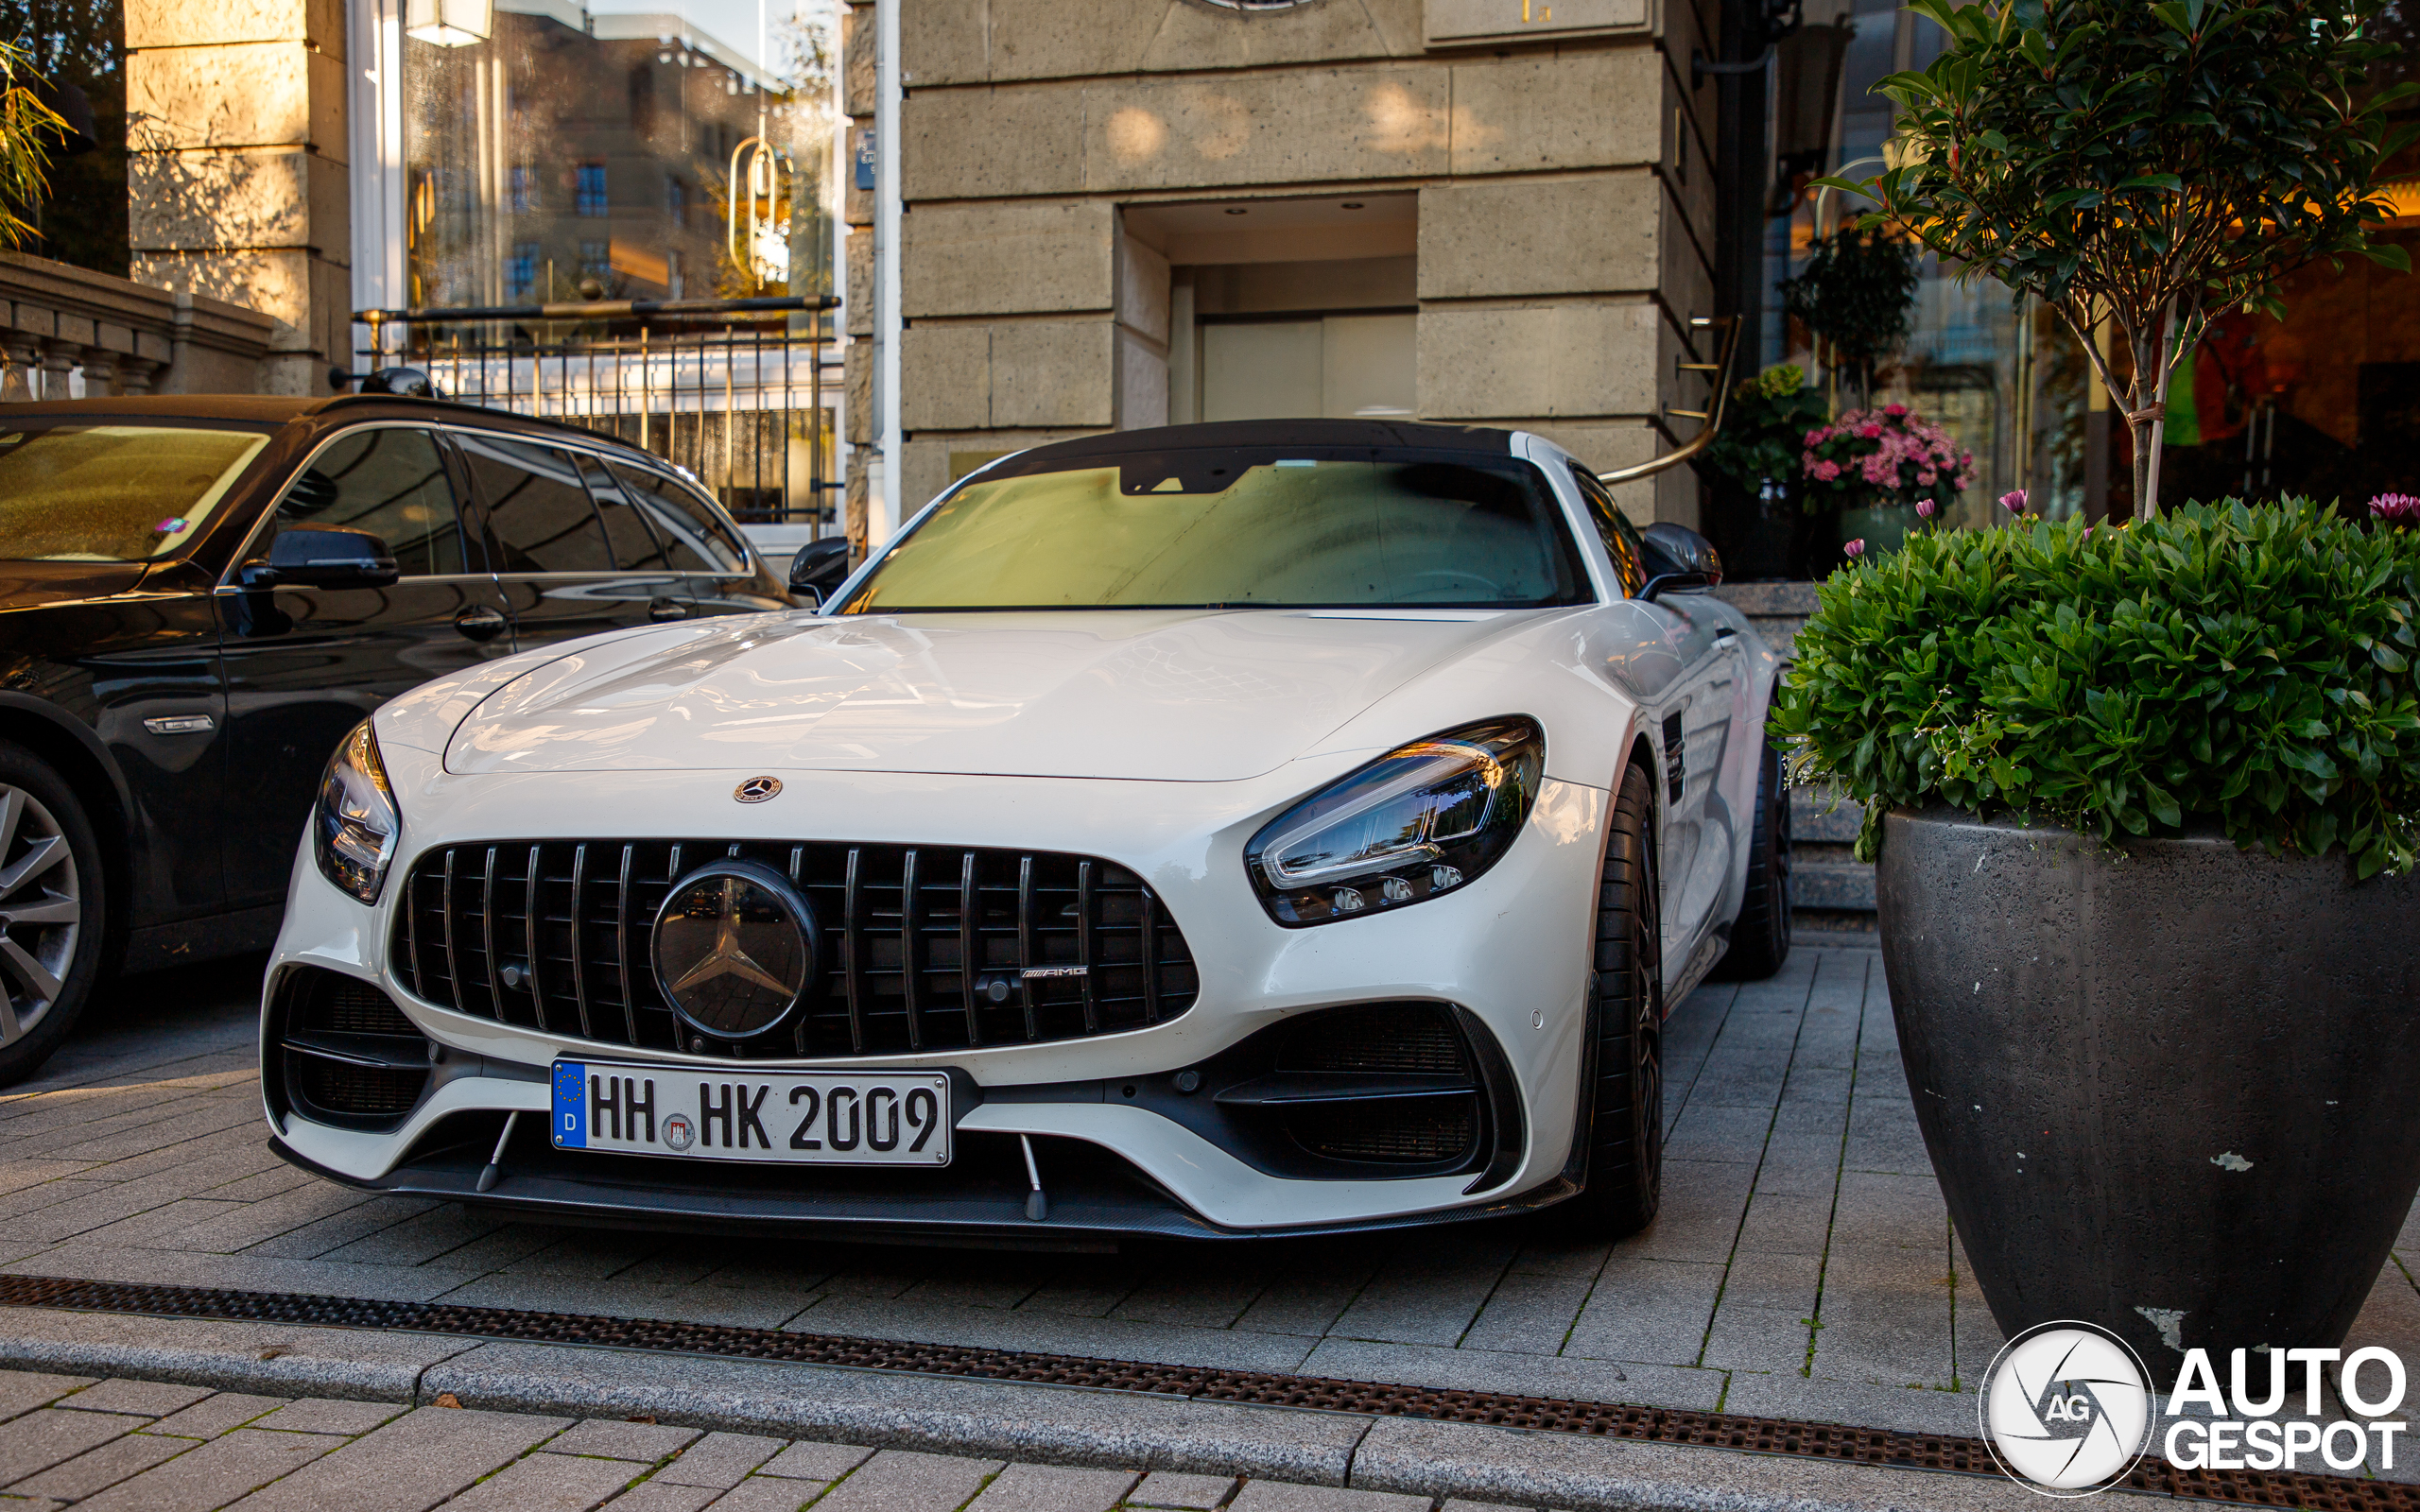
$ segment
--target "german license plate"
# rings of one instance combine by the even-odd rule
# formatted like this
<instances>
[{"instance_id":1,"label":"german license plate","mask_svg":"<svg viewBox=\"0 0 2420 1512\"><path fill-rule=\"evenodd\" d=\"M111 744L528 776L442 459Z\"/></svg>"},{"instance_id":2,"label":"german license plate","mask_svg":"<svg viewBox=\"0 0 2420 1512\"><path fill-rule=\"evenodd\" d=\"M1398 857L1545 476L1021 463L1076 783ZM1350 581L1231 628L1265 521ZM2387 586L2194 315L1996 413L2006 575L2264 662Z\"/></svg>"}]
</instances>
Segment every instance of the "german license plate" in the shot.
<instances>
[{"instance_id":1,"label":"german license plate","mask_svg":"<svg viewBox=\"0 0 2420 1512\"><path fill-rule=\"evenodd\" d=\"M552 1143L556 1147L720 1160L818 1164L944 1166L951 1160L950 1085L946 1076L924 1073L757 1074L565 1059L552 1064Z\"/></svg>"}]
</instances>

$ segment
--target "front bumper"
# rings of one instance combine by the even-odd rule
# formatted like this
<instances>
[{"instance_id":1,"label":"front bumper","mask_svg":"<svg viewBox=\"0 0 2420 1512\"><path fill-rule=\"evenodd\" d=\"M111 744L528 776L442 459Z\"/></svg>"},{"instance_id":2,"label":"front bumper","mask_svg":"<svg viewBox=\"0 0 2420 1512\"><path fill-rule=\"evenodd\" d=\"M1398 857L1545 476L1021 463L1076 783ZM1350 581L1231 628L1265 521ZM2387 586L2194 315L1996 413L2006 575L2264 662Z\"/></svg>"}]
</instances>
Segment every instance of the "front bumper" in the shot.
<instances>
[{"instance_id":1,"label":"front bumper","mask_svg":"<svg viewBox=\"0 0 2420 1512\"><path fill-rule=\"evenodd\" d=\"M1199 1237L1328 1231L1494 1213L1567 1195L1605 791L1549 780L1523 834L1498 865L1456 894L1403 910L1303 930L1281 929L1264 914L1242 874L1242 842L1270 816L1332 774L1289 767L1248 782L1186 783L785 772L783 800L747 817L758 834L1073 851L1110 858L1146 879L1189 940L1202 987L1192 1010L1167 1023L1099 1038L881 1058L882 1068L950 1070L967 1092L955 1106L962 1158L954 1175L788 1166L757 1168L552 1150L543 1138L551 1098L544 1074L556 1057L631 1058L631 1051L450 1011L411 996L386 955L399 878L421 850L466 840L639 833L597 815L645 815L654 836L729 833L731 772L461 778L444 774L432 755L389 747L406 829L381 903L366 908L300 864L270 975L269 1005L286 972L308 965L376 984L448 1057L448 1070L391 1130L332 1127L268 1099L282 1155L354 1186L518 1208L551 1219L688 1228L842 1225L900 1235L1152 1233ZM1118 1088L1201 1063L1292 1016L1335 1005L1407 1001L1457 1005L1500 1054L1520 1115L1520 1150L1483 1174L1311 1180L1270 1173ZM992 1169L1024 1134L1043 1148L1048 1216L1028 1220L1021 1160L1005 1176ZM493 1191L475 1190L506 1112L526 1112ZM867 1069L873 1061L749 1060L751 1071ZM721 1059L648 1051L649 1063L729 1070ZM274 1026L265 1009L265 1064L275 1064Z\"/></svg>"}]
</instances>

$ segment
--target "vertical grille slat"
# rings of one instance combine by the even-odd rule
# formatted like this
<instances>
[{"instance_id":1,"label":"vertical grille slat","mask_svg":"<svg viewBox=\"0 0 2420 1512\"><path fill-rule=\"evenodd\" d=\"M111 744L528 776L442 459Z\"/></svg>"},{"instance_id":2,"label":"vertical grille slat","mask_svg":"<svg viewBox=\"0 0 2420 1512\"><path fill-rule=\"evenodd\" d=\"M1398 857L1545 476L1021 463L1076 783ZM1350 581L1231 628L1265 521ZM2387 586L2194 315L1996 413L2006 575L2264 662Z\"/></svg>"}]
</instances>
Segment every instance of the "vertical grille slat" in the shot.
<instances>
[{"instance_id":1,"label":"vertical grille slat","mask_svg":"<svg viewBox=\"0 0 2420 1512\"><path fill-rule=\"evenodd\" d=\"M527 848L524 904L525 938L527 960L526 967L527 987L531 996L537 1028L548 1029L544 991L541 971L542 957L540 933L543 912L541 893L541 862L544 847L534 843Z\"/></svg>"},{"instance_id":2,"label":"vertical grille slat","mask_svg":"<svg viewBox=\"0 0 2420 1512\"><path fill-rule=\"evenodd\" d=\"M1094 936L1094 884L1095 863L1088 860L1078 863L1077 927L1078 959L1085 973L1080 977L1084 1032L1087 1036L1098 1033L1098 996L1094 972L1098 963Z\"/></svg>"},{"instance_id":3,"label":"vertical grille slat","mask_svg":"<svg viewBox=\"0 0 2420 1512\"><path fill-rule=\"evenodd\" d=\"M982 963L977 936L977 852L971 850L963 852L959 888L959 983L969 1047L982 1043L976 994L976 984Z\"/></svg>"},{"instance_id":4,"label":"vertical grille slat","mask_svg":"<svg viewBox=\"0 0 2420 1512\"><path fill-rule=\"evenodd\" d=\"M444 854L441 889L441 904L443 919L443 945L448 993L452 1000L449 1005L459 1011L470 1012L469 1006L462 991L456 941L457 910L455 906L456 851L449 848Z\"/></svg>"},{"instance_id":5,"label":"vertical grille slat","mask_svg":"<svg viewBox=\"0 0 2420 1512\"><path fill-rule=\"evenodd\" d=\"M916 1052L924 1049L918 985L920 971L917 948L918 887L918 851L910 847L905 853L902 864L900 890L900 974L908 1048Z\"/></svg>"},{"instance_id":6,"label":"vertical grille slat","mask_svg":"<svg viewBox=\"0 0 2420 1512\"><path fill-rule=\"evenodd\" d=\"M867 941L864 935L860 878L862 848L850 848L846 863L844 915L845 996L852 1056L866 1053L865 1012Z\"/></svg>"},{"instance_id":7,"label":"vertical grille slat","mask_svg":"<svg viewBox=\"0 0 2420 1512\"><path fill-rule=\"evenodd\" d=\"M1019 857L1018 912L1019 957L1022 968L1039 964L1042 958L1036 944L1037 907L1034 856L1027 854ZM1027 1040L1033 1041L1042 1038L1037 1020L1036 985L1020 976L1018 986Z\"/></svg>"},{"instance_id":8,"label":"vertical grille slat","mask_svg":"<svg viewBox=\"0 0 2420 1512\"><path fill-rule=\"evenodd\" d=\"M583 842L575 847L573 863L569 914L569 953L571 960L573 997L582 1038L594 1038L590 1000L585 978L585 954L586 864L588 846Z\"/></svg>"},{"instance_id":9,"label":"vertical grille slat","mask_svg":"<svg viewBox=\"0 0 2420 1512\"><path fill-rule=\"evenodd\" d=\"M1199 993L1199 975L1179 926L1142 878L1112 862L1078 855L968 848L717 838L476 842L423 854L406 877L392 934L398 979L422 997L461 1012L642 1051L690 1047L692 1034L671 1011L652 971L654 918L669 890L697 867L730 855L780 869L820 915L823 954L793 1025L771 1044L749 1050L704 1039L707 1053L733 1057L842 1058L1063 1040L1161 1024L1188 1011ZM1014 1003L994 995L1003 977L1017 989ZM505 987L506 965L527 976Z\"/></svg>"}]
</instances>

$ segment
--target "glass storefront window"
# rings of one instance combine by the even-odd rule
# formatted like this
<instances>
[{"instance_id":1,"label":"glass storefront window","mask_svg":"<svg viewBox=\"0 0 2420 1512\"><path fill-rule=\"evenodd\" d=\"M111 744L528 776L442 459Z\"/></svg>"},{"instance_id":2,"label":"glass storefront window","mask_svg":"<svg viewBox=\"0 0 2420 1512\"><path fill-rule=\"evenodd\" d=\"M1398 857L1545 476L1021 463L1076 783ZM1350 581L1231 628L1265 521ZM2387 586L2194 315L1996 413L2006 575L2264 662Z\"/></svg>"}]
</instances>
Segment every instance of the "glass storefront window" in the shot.
<instances>
[{"instance_id":1,"label":"glass storefront window","mask_svg":"<svg viewBox=\"0 0 2420 1512\"><path fill-rule=\"evenodd\" d=\"M815 0L413 0L431 14L406 28L402 53L406 302L418 306L562 301L583 298L686 299L831 292L832 13Z\"/></svg>"}]
</instances>

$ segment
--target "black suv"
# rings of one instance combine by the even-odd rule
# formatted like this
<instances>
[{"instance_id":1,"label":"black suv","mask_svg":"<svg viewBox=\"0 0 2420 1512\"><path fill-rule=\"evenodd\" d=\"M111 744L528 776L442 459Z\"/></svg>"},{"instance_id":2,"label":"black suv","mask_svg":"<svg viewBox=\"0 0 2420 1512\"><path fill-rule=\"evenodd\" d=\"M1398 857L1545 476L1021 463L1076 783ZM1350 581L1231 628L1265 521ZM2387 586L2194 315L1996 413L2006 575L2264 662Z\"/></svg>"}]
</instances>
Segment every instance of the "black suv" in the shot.
<instances>
[{"instance_id":1,"label":"black suv","mask_svg":"<svg viewBox=\"0 0 2420 1512\"><path fill-rule=\"evenodd\" d=\"M585 431L442 402L363 395L317 400L222 397L110 399L7 406L0 422L0 1086L30 1074L60 1042L104 971L152 967L267 947L274 938L297 846L330 752L374 708L421 682L510 653L637 624L791 608L792 600L712 498L657 458Z\"/></svg>"}]
</instances>

